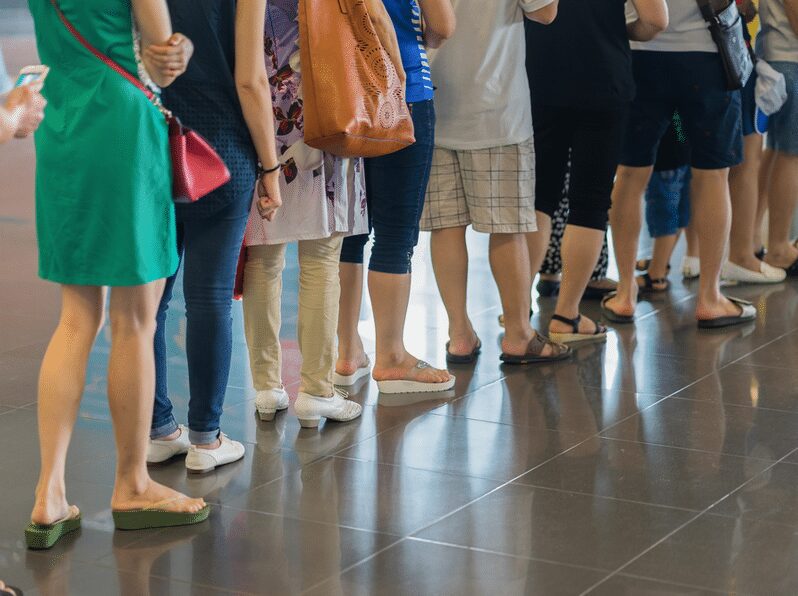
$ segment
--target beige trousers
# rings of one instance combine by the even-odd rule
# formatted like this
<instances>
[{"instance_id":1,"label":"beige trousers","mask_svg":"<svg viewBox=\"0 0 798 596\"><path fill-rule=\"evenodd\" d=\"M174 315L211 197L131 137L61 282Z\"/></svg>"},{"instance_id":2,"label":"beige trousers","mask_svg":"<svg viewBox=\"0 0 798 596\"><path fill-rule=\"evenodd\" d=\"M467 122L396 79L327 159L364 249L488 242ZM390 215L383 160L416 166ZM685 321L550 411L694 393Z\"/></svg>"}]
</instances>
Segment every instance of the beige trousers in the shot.
<instances>
[{"instance_id":1,"label":"beige trousers","mask_svg":"<svg viewBox=\"0 0 798 596\"><path fill-rule=\"evenodd\" d=\"M300 390L315 396L326 397L333 395L333 373L337 354L335 345L340 293L339 264L342 241L341 235L318 240L298 241L298 252L300 272L298 326L298 343L302 358ZM282 275L285 265L286 244L249 246L245 270L243 300L245 331L250 359L250 365L255 389L260 391L278 388L282 385L281 367L282 359L280 342Z\"/></svg>"}]
</instances>

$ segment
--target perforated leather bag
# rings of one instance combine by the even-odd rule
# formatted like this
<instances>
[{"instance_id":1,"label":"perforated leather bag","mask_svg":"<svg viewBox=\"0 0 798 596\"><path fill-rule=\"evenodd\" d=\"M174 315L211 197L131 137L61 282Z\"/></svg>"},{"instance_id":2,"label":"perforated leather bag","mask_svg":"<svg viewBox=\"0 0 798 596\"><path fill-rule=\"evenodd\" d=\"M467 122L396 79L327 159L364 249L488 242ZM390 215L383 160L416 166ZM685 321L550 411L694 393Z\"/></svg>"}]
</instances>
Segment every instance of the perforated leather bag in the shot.
<instances>
[{"instance_id":1,"label":"perforated leather bag","mask_svg":"<svg viewBox=\"0 0 798 596\"><path fill-rule=\"evenodd\" d=\"M299 0L299 39L304 105L304 141L310 146L341 157L377 157L400 150L415 142L412 119L405 98L404 83L379 40L364 0Z\"/></svg>"}]
</instances>

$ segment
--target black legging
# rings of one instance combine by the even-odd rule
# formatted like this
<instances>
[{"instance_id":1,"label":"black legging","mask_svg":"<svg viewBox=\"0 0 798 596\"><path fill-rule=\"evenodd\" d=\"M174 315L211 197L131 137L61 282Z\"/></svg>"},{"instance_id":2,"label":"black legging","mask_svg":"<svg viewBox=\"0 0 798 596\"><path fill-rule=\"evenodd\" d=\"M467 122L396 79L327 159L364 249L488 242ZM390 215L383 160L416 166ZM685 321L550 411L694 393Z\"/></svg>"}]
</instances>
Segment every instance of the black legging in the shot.
<instances>
[{"instance_id":1,"label":"black legging","mask_svg":"<svg viewBox=\"0 0 798 596\"><path fill-rule=\"evenodd\" d=\"M607 229L613 182L620 156L628 106L599 110L587 110L576 108L539 105L535 104L533 110L536 157L536 208L550 217L554 216L560 205L563 186L566 175L570 178L568 197L569 207L568 224L599 230Z\"/></svg>"}]
</instances>

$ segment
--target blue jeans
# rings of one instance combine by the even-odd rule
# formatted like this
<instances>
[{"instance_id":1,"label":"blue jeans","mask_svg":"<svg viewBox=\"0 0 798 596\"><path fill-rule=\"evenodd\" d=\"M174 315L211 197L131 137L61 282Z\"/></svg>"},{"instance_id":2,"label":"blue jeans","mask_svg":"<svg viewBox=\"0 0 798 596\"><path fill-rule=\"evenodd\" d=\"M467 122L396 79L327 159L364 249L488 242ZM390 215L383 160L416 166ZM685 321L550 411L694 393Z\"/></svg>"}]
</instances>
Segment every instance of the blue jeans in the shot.
<instances>
[{"instance_id":1,"label":"blue jeans","mask_svg":"<svg viewBox=\"0 0 798 596\"><path fill-rule=\"evenodd\" d=\"M677 169L662 171L655 171L652 175L645 196L645 205L646 221L650 236L654 238L675 235L679 229L687 228L690 220L690 186L692 175L691 166L683 166Z\"/></svg>"},{"instance_id":2,"label":"blue jeans","mask_svg":"<svg viewBox=\"0 0 798 596\"><path fill-rule=\"evenodd\" d=\"M210 444L218 438L220 431L220 421L229 375L232 352L232 299L236 267L248 215L247 206L240 201L235 201L209 217L199 218L182 217L178 210L177 223L178 250L184 269L183 287L186 305L186 343L190 396L188 416L189 437L192 444ZM178 430L167 388L167 350L165 330L168 306L173 294L176 275L168 279L158 313L155 339L156 389L151 438L165 437Z\"/></svg>"},{"instance_id":3,"label":"blue jeans","mask_svg":"<svg viewBox=\"0 0 798 596\"><path fill-rule=\"evenodd\" d=\"M410 103L415 131L416 143L402 150L382 157L367 159L365 165L367 197L370 225L374 231L374 243L369 265L369 270L392 274L407 274L411 272L411 261L419 236L419 224L429 179L434 143L435 114L433 100ZM364 248L369 238L368 233L344 238L340 262L362 264L364 260Z\"/></svg>"}]
</instances>

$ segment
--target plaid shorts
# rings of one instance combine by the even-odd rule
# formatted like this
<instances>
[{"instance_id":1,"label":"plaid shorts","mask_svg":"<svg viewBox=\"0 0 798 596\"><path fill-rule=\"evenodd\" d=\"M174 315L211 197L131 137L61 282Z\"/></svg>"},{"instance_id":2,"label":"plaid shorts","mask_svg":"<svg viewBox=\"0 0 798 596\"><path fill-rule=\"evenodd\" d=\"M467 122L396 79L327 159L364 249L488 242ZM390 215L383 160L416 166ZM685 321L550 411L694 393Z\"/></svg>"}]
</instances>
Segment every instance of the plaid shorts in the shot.
<instances>
[{"instance_id":1,"label":"plaid shorts","mask_svg":"<svg viewBox=\"0 0 798 596\"><path fill-rule=\"evenodd\" d=\"M471 225L475 231L487 233L516 233L533 232L537 230L534 199L535 179L535 160L533 140L529 139L523 143L477 150L453 150L436 147L434 151L429 185L420 224L421 229L426 231Z\"/></svg>"}]
</instances>

